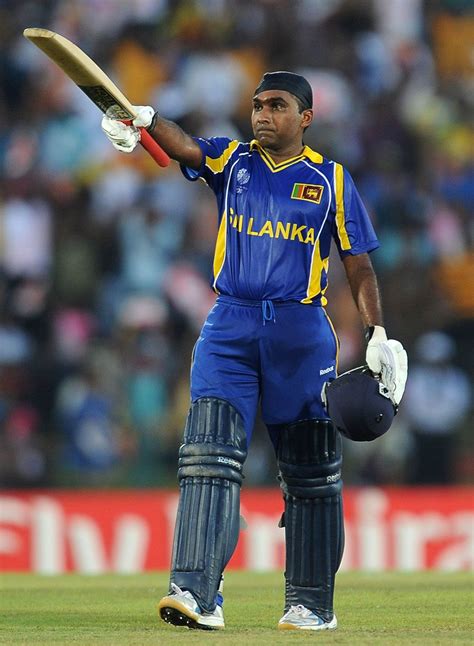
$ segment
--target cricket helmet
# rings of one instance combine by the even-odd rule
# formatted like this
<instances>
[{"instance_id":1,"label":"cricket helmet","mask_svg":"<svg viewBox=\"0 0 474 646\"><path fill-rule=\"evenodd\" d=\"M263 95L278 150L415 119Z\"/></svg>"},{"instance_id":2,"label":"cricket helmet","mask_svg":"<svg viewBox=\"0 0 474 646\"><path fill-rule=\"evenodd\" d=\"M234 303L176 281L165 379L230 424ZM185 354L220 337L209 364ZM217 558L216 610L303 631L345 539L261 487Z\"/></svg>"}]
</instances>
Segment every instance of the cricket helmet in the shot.
<instances>
[{"instance_id":1,"label":"cricket helmet","mask_svg":"<svg viewBox=\"0 0 474 646\"><path fill-rule=\"evenodd\" d=\"M324 384L322 396L329 415L336 428L346 437L354 441L371 441L386 433L389 429L397 411L397 407L390 398L388 389L371 373L367 366L363 366L344 373L335 379Z\"/></svg>"}]
</instances>

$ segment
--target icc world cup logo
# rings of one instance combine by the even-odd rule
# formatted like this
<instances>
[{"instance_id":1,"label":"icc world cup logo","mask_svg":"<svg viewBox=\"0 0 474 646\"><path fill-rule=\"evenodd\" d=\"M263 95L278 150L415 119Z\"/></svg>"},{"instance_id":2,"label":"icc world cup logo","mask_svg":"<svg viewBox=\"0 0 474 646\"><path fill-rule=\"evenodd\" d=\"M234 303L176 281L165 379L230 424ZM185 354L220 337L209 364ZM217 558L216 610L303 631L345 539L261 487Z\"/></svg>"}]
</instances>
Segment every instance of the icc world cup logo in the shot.
<instances>
[{"instance_id":1,"label":"icc world cup logo","mask_svg":"<svg viewBox=\"0 0 474 646\"><path fill-rule=\"evenodd\" d=\"M248 183L250 179L250 174L248 170L244 168L243 168L238 171L237 176L237 183L240 185L244 185Z\"/></svg>"}]
</instances>

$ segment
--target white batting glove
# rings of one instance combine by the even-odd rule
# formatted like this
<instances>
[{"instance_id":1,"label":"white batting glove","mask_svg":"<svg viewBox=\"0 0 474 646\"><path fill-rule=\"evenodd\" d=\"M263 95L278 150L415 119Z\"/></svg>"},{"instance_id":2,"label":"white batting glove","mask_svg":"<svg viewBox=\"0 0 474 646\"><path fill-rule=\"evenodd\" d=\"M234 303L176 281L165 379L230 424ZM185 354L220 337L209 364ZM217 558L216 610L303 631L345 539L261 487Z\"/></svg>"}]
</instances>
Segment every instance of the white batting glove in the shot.
<instances>
[{"instance_id":1,"label":"white batting glove","mask_svg":"<svg viewBox=\"0 0 474 646\"><path fill-rule=\"evenodd\" d=\"M155 112L151 106L133 106L136 112L136 116L131 125L126 125L121 121L111 117L106 114L102 119L101 126L104 132L115 148L121 152L130 153L135 149L140 139L140 127L147 128L152 122Z\"/></svg>"},{"instance_id":2,"label":"white batting glove","mask_svg":"<svg viewBox=\"0 0 474 646\"><path fill-rule=\"evenodd\" d=\"M156 111L150 106L134 106L136 116L133 121L134 126L148 128L152 122Z\"/></svg>"},{"instance_id":3,"label":"white batting glove","mask_svg":"<svg viewBox=\"0 0 474 646\"><path fill-rule=\"evenodd\" d=\"M380 326L374 326L374 331L372 336L367 345L366 358L366 363L373 374L379 376L382 383L386 386L389 391L390 397L394 403L398 406L402 398L405 388L407 378L408 364L407 353L399 341L392 339L388 339L384 328Z\"/></svg>"}]
</instances>

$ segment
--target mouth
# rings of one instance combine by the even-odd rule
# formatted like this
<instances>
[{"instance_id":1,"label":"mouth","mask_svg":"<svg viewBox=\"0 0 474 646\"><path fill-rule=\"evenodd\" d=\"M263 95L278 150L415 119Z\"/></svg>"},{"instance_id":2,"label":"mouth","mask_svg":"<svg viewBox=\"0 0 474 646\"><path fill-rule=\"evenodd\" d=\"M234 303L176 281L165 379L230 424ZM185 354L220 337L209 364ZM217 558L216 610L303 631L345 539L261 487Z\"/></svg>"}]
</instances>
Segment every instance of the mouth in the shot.
<instances>
[{"instance_id":1,"label":"mouth","mask_svg":"<svg viewBox=\"0 0 474 646\"><path fill-rule=\"evenodd\" d=\"M260 128L256 130L256 132L258 135L265 134L274 134L275 131L271 129L267 128Z\"/></svg>"}]
</instances>

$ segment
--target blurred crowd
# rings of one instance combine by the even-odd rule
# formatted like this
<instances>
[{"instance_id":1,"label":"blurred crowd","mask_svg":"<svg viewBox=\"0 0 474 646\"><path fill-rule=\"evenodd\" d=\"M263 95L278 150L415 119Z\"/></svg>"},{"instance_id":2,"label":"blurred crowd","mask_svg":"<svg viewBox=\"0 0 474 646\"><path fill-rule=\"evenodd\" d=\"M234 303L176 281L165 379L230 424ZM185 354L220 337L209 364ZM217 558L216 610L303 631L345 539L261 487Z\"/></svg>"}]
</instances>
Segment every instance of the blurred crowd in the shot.
<instances>
[{"instance_id":1,"label":"blurred crowd","mask_svg":"<svg viewBox=\"0 0 474 646\"><path fill-rule=\"evenodd\" d=\"M307 75L315 95L315 121L305 143L349 168L371 215L383 247L372 256L380 280L389 334L402 340L409 352L410 368L406 395L390 433L370 446L346 442L346 484L428 484L472 482L474 451L472 443L474 361L473 142L474 75L471 47L474 40L474 14L470 0L2 0L0 6L0 485L4 487L58 486L91 487L176 485L176 454L189 404L189 367L193 345L214 296L209 286L216 229L216 208L212 191L185 181L176 163L163 171L141 150L129 156L117 153L101 133L98 109L21 34L25 27L45 26L73 40L103 66L135 104L150 104L193 135L250 138L251 96L264 70L289 69ZM340 371L363 363L364 347L361 326L337 258L332 259L327 307L341 340ZM275 464L263 424L259 419L246 469L248 484L275 483Z\"/></svg>"}]
</instances>

